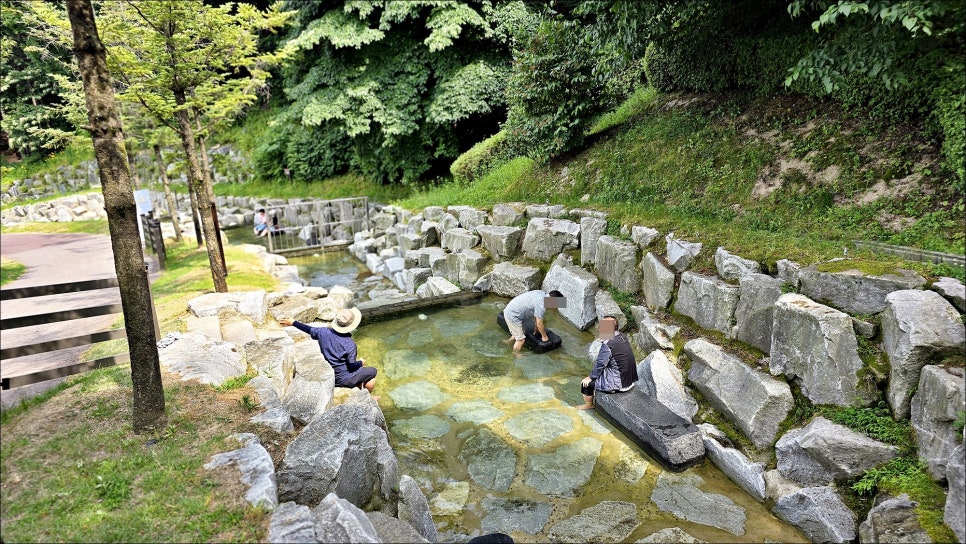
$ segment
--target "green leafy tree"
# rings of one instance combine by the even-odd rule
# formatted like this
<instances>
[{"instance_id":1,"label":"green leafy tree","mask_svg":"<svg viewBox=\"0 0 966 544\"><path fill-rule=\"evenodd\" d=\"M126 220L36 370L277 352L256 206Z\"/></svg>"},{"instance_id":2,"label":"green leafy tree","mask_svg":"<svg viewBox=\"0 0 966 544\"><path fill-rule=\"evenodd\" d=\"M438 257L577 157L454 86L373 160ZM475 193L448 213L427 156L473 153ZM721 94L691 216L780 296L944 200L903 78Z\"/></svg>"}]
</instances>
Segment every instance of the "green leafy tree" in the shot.
<instances>
[{"instance_id":1,"label":"green leafy tree","mask_svg":"<svg viewBox=\"0 0 966 544\"><path fill-rule=\"evenodd\" d=\"M104 4L99 15L109 53L108 61L112 72L122 84L120 95L122 99L139 103L162 124L168 126L179 135L187 160L189 185L200 221L210 261L215 291L227 292L226 270L214 221L214 208L211 190L201 169L197 144L197 122L193 122L192 115L214 119L224 119L239 112L257 100L257 91L264 86L269 74L267 66L281 60L280 55L259 52L257 48L259 32L281 27L289 16L276 6L263 12L250 5L229 3L216 7L207 6L200 1L162 2L125 1Z\"/></svg>"},{"instance_id":2,"label":"green leafy tree","mask_svg":"<svg viewBox=\"0 0 966 544\"><path fill-rule=\"evenodd\" d=\"M75 96L81 95L78 83L72 83L69 77L75 69L71 65L73 58L68 44L53 42L46 38L47 26L30 8L30 4L3 0L0 3L0 117L3 131L9 136L9 145L27 159L39 159L66 146L73 134L73 121L82 121L77 117L71 120L68 96L73 91ZM83 104L75 100L75 112Z\"/></svg>"},{"instance_id":3,"label":"green leafy tree","mask_svg":"<svg viewBox=\"0 0 966 544\"><path fill-rule=\"evenodd\" d=\"M461 151L495 131L504 114L504 91L510 67L510 50L516 36L534 22L523 2L491 2L487 0L460 2L423 1L330 1L289 3L298 10L296 27L286 46L295 56L286 73L285 94L292 104L279 119L278 143L268 144L262 149L286 164L313 163L325 166L315 173L331 175L346 164L357 167L363 174L384 182L413 181L436 168L446 166ZM344 158L339 145L314 150L311 142L349 142L352 154Z\"/></svg>"}]
</instances>

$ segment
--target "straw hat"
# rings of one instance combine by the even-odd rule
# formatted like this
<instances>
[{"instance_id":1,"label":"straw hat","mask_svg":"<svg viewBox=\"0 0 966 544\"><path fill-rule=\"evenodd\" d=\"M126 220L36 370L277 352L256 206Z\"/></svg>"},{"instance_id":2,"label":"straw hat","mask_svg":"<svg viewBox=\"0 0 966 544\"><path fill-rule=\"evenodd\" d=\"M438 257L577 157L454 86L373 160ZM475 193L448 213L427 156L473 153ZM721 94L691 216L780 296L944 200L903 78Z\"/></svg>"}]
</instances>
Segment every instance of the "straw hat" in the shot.
<instances>
[{"instance_id":1,"label":"straw hat","mask_svg":"<svg viewBox=\"0 0 966 544\"><path fill-rule=\"evenodd\" d=\"M331 324L331 328L338 333L346 334L351 332L357 328L360 323L362 318L360 310L357 308L339 310Z\"/></svg>"}]
</instances>

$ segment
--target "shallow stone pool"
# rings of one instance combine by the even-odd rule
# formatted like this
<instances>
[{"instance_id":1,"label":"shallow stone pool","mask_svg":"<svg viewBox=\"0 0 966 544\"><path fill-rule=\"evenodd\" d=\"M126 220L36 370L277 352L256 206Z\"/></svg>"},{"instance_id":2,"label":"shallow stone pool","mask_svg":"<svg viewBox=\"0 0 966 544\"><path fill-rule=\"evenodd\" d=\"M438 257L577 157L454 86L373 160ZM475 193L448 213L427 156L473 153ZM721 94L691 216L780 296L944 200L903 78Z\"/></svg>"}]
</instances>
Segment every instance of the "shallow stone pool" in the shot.
<instances>
[{"instance_id":1,"label":"shallow stone pool","mask_svg":"<svg viewBox=\"0 0 966 544\"><path fill-rule=\"evenodd\" d=\"M527 353L515 358L501 341L509 336L497 326L495 317L507 300L489 296L482 304L445 309L361 326L355 334L361 356L380 371L375 391L390 428L390 439L400 463L400 471L416 479L429 501L442 541L457 541L488 532L505 532L518 542L587 541L599 529L596 540L634 542L662 529L676 527L706 542L808 541L800 532L780 521L708 462L682 473L667 472L594 411L578 411L572 408L582 402L578 383L590 370L587 348L594 336L577 330L551 311L546 322L563 340L562 348L546 354ZM593 508L604 501L617 501Z\"/></svg>"}]
</instances>

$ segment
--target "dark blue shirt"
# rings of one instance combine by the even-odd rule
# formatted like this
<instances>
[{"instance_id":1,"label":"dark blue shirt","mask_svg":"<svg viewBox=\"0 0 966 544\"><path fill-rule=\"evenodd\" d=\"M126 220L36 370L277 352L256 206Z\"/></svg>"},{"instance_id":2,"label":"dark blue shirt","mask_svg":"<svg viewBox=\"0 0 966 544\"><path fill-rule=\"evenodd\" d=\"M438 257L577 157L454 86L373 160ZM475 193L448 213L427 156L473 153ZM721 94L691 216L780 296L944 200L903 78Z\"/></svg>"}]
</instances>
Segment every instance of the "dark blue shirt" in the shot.
<instances>
[{"instance_id":1,"label":"dark blue shirt","mask_svg":"<svg viewBox=\"0 0 966 544\"><path fill-rule=\"evenodd\" d=\"M328 327L314 327L295 321L292 325L308 334L314 339L318 341L322 355L334 370L336 384L341 383L348 375L361 367L362 363L356 359L357 353L357 346L351 337L351 333L341 334Z\"/></svg>"}]
</instances>

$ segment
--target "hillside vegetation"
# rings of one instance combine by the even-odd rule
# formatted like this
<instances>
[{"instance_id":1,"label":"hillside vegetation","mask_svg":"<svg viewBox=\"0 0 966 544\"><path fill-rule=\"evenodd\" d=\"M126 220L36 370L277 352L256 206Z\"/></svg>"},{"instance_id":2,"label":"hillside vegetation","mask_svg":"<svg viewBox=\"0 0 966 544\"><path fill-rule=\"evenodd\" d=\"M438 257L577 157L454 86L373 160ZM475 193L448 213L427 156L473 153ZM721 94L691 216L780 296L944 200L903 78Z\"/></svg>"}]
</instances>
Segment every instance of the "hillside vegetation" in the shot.
<instances>
[{"instance_id":1,"label":"hillside vegetation","mask_svg":"<svg viewBox=\"0 0 966 544\"><path fill-rule=\"evenodd\" d=\"M964 253L963 196L955 187L937 149L916 125L890 125L870 119L863 111L848 111L830 101L787 97L755 99L721 93L660 93L644 87L590 128L584 147L543 165L525 157L501 156L499 136L486 140L457 159L453 168L456 175L433 183L385 186L340 178L302 186L314 197L340 197L355 189L383 201L415 210L432 205L468 205L487 207L500 202L560 203L569 207L598 209L610 213L612 234L619 234L619 224L640 224L730 250L773 267L777 259L788 258L805 263L856 253L853 240L868 240L959 254ZM218 185L218 193L298 196L285 181L244 186ZM257 141L264 124L255 122L234 131L241 146ZM942 266L928 268L930 273L961 275L961 271Z\"/></svg>"}]
</instances>

